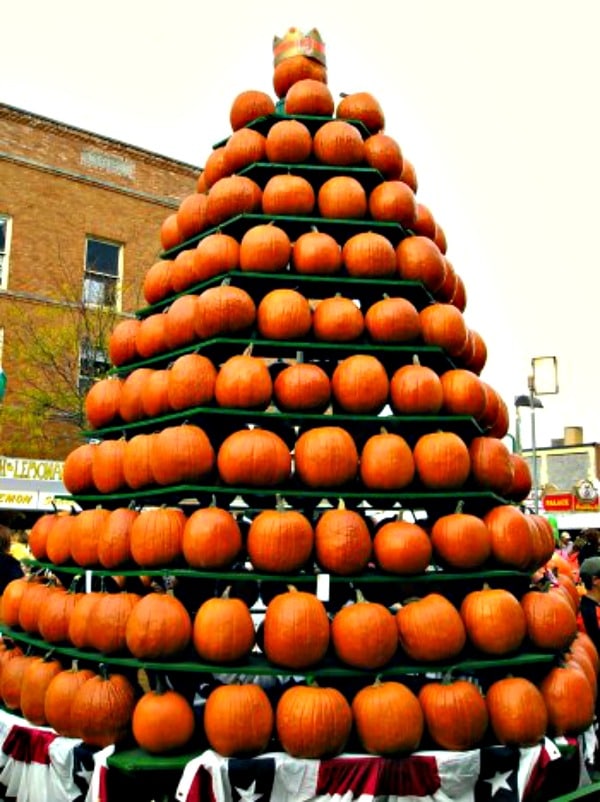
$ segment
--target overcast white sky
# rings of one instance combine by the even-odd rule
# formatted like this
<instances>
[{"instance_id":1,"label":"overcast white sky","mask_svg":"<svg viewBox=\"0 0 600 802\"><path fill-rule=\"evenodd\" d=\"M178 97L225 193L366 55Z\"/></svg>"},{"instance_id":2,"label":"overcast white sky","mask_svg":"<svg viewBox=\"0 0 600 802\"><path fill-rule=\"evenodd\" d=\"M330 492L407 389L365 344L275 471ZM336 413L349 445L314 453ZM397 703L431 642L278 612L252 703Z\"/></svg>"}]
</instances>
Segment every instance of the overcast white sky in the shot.
<instances>
[{"instance_id":1,"label":"overcast white sky","mask_svg":"<svg viewBox=\"0 0 600 802\"><path fill-rule=\"evenodd\" d=\"M326 44L329 84L334 94L366 90L378 98L386 115L386 128L416 167L419 183L418 198L429 207L448 235L448 256L467 287L466 324L482 333L490 353L482 377L500 392L512 411L514 395L526 392L531 357L552 355L558 357L560 393L543 398L544 408L536 416L539 445L547 445L568 426L583 426L585 442L600 441L599 300L600 89L600 0L361 0L268 0L216 2L193 0L105 0L100 4L70 0L20 0L4 7L0 76L0 101L200 166L216 143L229 134L229 110L235 95L248 88L272 92L272 39L293 25L305 31L317 26ZM528 445L529 422L525 413L524 444Z\"/></svg>"}]
</instances>

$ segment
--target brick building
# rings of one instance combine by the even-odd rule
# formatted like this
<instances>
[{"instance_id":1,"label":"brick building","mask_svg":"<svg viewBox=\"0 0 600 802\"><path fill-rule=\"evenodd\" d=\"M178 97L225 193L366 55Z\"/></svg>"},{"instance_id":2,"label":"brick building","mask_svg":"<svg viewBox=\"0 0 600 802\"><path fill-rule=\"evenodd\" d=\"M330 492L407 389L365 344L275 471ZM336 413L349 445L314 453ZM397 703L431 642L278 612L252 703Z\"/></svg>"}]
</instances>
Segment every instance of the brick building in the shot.
<instances>
[{"instance_id":1,"label":"brick building","mask_svg":"<svg viewBox=\"0 0 600 802\"><path fill-rule=\"evenodd\" d=\"M119 318L144 305L141 289L143 276L160 254L160 225L186 195L194 192L200 168L0 103L0 364L7 379L6 393L0 402L0 465L3 458L33 459L62 460L80 438L77 423L57 402L55 413L51 396L62 381L65 385L64 407L77 400L67 398L69 392L81 391L106 362L101 341ZM0 475L0 516L2 510Z\"/></svg>"}]
</instances>

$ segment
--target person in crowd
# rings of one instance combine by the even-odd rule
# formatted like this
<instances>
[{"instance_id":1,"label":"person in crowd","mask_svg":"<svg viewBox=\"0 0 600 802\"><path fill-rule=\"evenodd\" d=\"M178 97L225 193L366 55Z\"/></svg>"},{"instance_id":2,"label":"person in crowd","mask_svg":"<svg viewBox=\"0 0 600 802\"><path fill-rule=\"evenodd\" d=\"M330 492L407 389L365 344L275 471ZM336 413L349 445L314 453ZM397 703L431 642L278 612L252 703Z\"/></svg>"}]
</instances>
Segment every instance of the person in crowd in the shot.
<instances>
[{"instance_id":1,"label":"person in crowd","mask_svg":"<svg viewBox=\"0 0 600 802\"><path fill-rule=\"evenodd\" d=\"M559 536L558 552L564 559L568 560L573 548L573 545L571 537L567 531L562 531Z\"/></svg>"},{"instance_id":2,"label":"person in crowd","mask_svg":"<svg viewBox=\"0 0 600 802\"><path fill-rule=\"evenodd\" d=\"M600 653L600 556L587 557L580 565L580 578L584 586L585 593L581 598L578 619L578 628L582 631L586 632Z\"/></svg>"},{"instance_id":3,"label":"person in crowd","mask_svg":"<svg viewBox=\"0 0 600 802\"><path fill-rule=\"evenodd\" d=\"M596 529L583 529L575 539L572 551L576 553L579 566L581 566L586 559L600 554L600 532Z\"/></svg>"},{"instance_id":4,"label":"person in crowd","mask_svg":"<svg viewBox=\"0 0 600 802\"><path fill-rule=\"evenodd\" d=\"M19 560L14 557L10 552L12 541L12 532L8 527L0 524L0 595L3 594L5 589L9 582L23 576L24 572Z\"/></svg>"}]
</instances>

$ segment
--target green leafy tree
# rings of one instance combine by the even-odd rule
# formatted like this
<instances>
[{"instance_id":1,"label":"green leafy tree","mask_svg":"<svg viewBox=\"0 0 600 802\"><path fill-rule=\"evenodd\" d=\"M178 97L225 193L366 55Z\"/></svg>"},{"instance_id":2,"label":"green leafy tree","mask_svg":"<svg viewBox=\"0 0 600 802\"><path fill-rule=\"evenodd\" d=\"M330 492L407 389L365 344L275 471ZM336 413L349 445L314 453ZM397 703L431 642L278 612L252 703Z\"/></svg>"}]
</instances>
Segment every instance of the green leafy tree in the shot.
<instances>
[{"instance_id":1,"label":"green leafy tree","mask_svg":"<svg viewBox=\"0 0 600 802\"><path fill-rule=\"evenodd\" d=\"M6 394L0 406L0 451L27 457L62 459L80 442L85 424L85 396L93 380L106 374L110 367L107 350L110 333L122 315L113 308L88 305L81 298L81 282L76 286L60 273L52 278L56 288L55 297L46 299L20 299L2 310L5 339L4 367L8 379Z\"/></svg>"}]
</instances>

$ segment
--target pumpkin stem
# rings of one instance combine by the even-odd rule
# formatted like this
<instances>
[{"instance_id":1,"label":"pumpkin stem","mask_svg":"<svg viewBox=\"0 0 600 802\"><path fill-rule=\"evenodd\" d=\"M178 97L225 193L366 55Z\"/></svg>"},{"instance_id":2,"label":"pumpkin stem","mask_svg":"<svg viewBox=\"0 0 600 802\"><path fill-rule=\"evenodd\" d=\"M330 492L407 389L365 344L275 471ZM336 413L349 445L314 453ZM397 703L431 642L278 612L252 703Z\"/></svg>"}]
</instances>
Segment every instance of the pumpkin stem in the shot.
<instances>
[{"instance_id":1,"label":"pumpkin stem","mask_svg":"<svg viewBox=\"0 0 600 802\"><path fill-rule=\"evenodd\" d=\"M245 356L251 356L253 351L254 343L252 342L244 349L243 354Z\"/></svg>"},{"instance_id":2,"label":"pumpkin stem","mask_svg":"<svg viewBox=\"0 0 600 802\"><path fill-rule=\"evenodd\" d=\"M386 427L382 426L383 427L380 427L379 433L383 435L388 434L388 429L387 431Z\"/></svg>"},{"instance_id":3,"label":"pumpkin stem","mask_svg":"<svg viewBox=\"0 0 600 802\"><path fill-rule=\"evenodd\" d=\"M464 500L460 499L462 500L459 500L455 509L456 514L457 513L461 513L463 512L464 504Z\"/></svg>"},{"instance_id":4,"label":"pumpkin stem","mask_svg":"<svg viewBox=\"0 0 600 802\"><path fill-rule=\"evenodd\" d=\"M356 590L356 603L366 603L367 601L362 592L358 587Z\"/></svg>"},{"instance_id":5,"label":"pumpkin stem","mask_svg":"<svg viewBox=\"0 0 600 802\"><path fill-rule=\"evenodd\" d=\"M44 662L48 662L52 657L54 653L55 650L56 649L52 648L44 654L43 659Z\"/></svg>"},{"instance_id":6,"label":"pumpkin stem","mask_svg":"<svg viewBox=\"0 0 600 802\"><path fill-rule=\"evenodd\" d=\"M98 672L102 678L102 679L107 680L109 679L108 668L106 664L104 663L99 663L98 666Z\"/></svg>"},{"instance_id":7,"label":"pumpkin stem","mask_svg":"<svg viewBox=\"0 0 600 802\"><path fill-rule=\"evenodd\" d=\"M276 510L280 512L284 511L285 507L285 501L281 494L277 493L276 496L276 502L275 506Z\"/></svg>"},{"instance_id":8,"label":"pumpkin stem","mask_svg":"<svg viewBox=\"0 0 600 802\"><path fill-rule=\"evenodd\" d=\"M221 598L227 599L230 598L230 595L232 588L231 584L224 589L224 590L221 596Z\"/></svg>"},{"instance_id":9,"label":"pumpkin stem","mask_svg":"<svg viewBox=\"0 0 600 802\"><path fill-rule=\"evenodd\" d=\"M220 285L221 286L229 286L231 283L231 278L229 277L225 277L222 281Z\"/></svg>"},{"instance_id":10,"label":"pumpkin stem","mask_svg":"<svg viewBox=\"0 0 600 802\"><path fill-rule=\"evenodd\" d=\"M304 361L304 352L302 351L297 351L296 354L296 362L301 363L305 362Z\"/></svg>"},{"instance_id":11,"label":"pumpkin stem","mask_svg":"<svg viewBox=\"0 0 600 802\"><path fill-rule=\"evenodd\" d=\"M412 364L418 366L421 364L420 361L419 356L416 354L414 354L412 358Z\"/></svg>"},{"instance_id":12,"label":"pumpkin stem","mask_svg":"<svg viewBox=\"0 0 600 802\"><path fill-rule=\"evenodd\" d=\"M338 500L338 504L337 509L340 510L345 510L346 508L345 501L343 498L339 498Z\"/></svg>"}]
</instances>

